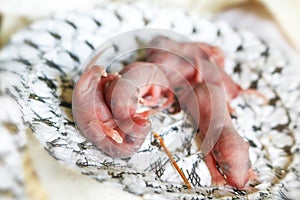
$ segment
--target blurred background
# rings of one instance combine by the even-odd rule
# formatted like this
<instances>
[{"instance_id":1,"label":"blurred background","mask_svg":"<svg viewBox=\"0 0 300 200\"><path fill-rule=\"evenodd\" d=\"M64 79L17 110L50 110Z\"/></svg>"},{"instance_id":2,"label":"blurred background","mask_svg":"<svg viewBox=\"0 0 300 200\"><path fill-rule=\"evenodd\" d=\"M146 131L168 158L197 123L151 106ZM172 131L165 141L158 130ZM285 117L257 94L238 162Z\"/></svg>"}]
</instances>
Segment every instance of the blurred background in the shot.
<instances>
[{"instance_id":1,"label":"blurred background","mask_svg":"<svg viewBox=\"0 0 300 200\"><path fill-rule=\"evenodd\" d=\"M140 197L134 196L117 188L105 184L101 184L91 179L61 165L55 160L40 146L38 142L31 133L28 133L25 140L27 144L20 142L14 146L15 143L9 143L9 135L13 132L0 129L0 193L0 199L15 199L15 193L22 195L25 194L24 199L65 199L67 194L69 199L131 199L141 199ZM201 17L206 17L227 22L229 24L240 29L250 30L266 40L271 41L292 54L299 56L300 48L300 28L299 24L300 16L300 1L296 0L278 0L274 1L268 0L200 0L180 0L176 1L168 0L151 0L150 3L160 7L172 7L181 8L189 12L197 13ZM100 0L72 1L68 0L0 0L0 48L9 42L9 39L14 33L33 22L46 17L57 12L63 12L71 10L79 10L92 8L96 6L103 5L117 1ZM5 174L7 170L21 170L21 180L7 180ZM5 116L1 113L0 121L6 117L13 122L20 114L18 111L6 110ZM11 124L5 124L5 127L10 130L14 129ZM9 159L1 154L1 152L6 152L6 155L12 155ZM6 101L5 97L0 97L0 103ZM132 1L118 1L119 3L134 2ZM10 187L17 187L12 192ZM10 107L17 107L15 104Z\"/></svg>"},{"instance_id":2,"label":"blurred background","mask_svg":"<svg viewBox=\"0 0 300 200\"><path fill-rule=\"evenodd\" d=\"M245 26L245 22L252 18L259 18L259 20L268 21L273 24L279 29L281 36L285 38L293 48L300 50L300 27L298 24L300 17L299 11L300 7L300 1L296 0L287 0L289 1L279 0L274 1L268 0L230 0L226 1L220 0L203 0L199 1L195 0L180 0L176 1L170 0L161 1L157 0L152 0L151 3L162 7L179 7L189 12L194 12L199 14L199 16L207 16L212 17L217 16L221 13L227 13L233 11L234 14L232 18L227 19L228 15L221 15L219 18L236 26ZM135 2L132 0L123 1L119 0L95 0L81 1L59 0L0 0L0 44L4 45L12 34L17 30L36 20L50 15L56 12L61 12L71 10L87 9L99 5L104 5L110 2ZM262 35L269 28L269 24L259 29ZM237 17L237 15L242 13L246 15L242 18Z\"/></svg>"}]
</instances>

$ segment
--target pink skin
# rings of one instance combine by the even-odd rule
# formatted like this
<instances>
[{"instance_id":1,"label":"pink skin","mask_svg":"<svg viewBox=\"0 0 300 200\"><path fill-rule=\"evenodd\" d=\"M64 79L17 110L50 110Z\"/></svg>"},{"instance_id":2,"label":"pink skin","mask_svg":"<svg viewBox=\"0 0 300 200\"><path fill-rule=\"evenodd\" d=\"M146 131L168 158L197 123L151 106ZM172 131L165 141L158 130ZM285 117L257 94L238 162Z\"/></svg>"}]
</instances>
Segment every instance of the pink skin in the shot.
<instances>
[{"instance_id":1,"label":"pink skin","mask_svg":"<svg viewBox=\"0 0 300 200\"><path fill-rule=\"evenodd\" d=\"M184 43L180 43L174 40L161 36L156 36L149 44L150 47L149 52L149 56L147 60L150 62L157 63L169 66L181 72L184 76L191 84L198 83L204 81L215 84L219 84L224 82L225 88L227 88L227 92L230 96L235 97L237 93L241 88L227 75L223 69L224 65L224 56L222 52L219 48L203 43L188 42Z\"/></svg>"},{"instance_id":2,"label":"pink skin","mask_svg":"<svg viewBox=\"0 0 300 200\"><path fill-rule=\"evenodd\" d=\"M138 103L140 102L148 106L156 106L160 104L158 102L161 96L165 96L169 99L161 106L166 107L173 102L173 93L169 89L169 83L164 73L155 64L142 62L135 62L121 69L119 76L108 84L105 90L105 98L117 125L123 132L127 133L125 140L129 142L139 137L139 129L132 130L131 126L134 124L140 125L147 124L151 124L148 120L149 116L152 112L152 110L148 110L141 113L137 113Z\"/></svg>"},{"instance_id":3,"label":"pink skin","mask_svg":"<svg viewBox=\"0 0 300 200\"><path fill-rule=\"evenodd\" d=\"M188 60L183 58L179 55L167 52L157 50L157 53L150 55L147 60L154 63L159 63L162 71L165 73L169 81L172 88L176 88L183 87L187 82L187 81L192 84L196 83L195 81L197 72L196 68L192 66L192 62ZM176 72L178 73L173 73Z\"/></svg>"},{"instance_id":4,"label":"pink skin","mask_svg":"<svg viewBox=\"0 0 300 200\"><path fill-rule=\"evenodd\" d=\"M76 84L73 92L72 107L73 116L76 123L82 134L98 148L113 157L127 157L138 151L143 143L146 136L150 130L150 124L146 116L138 114L133 116L131 119L123 120L121 126L126 126L126 133L117 125L109 108L105 101L104 90L107 83L110 82L119 76L112 74L107 75L104 68L97 66L93 66L84 73ZM129 131L131 134L127 134Z\"/></svg>"},{"instance_id":5,"label":"pink skin","mask_svg":"<svg viewBox=\"0 0 300 200\"><path fill-rule=\"evenodd\" d=\"M158 106L158 101L162 96L166 96L169 99L161 106L165 107L169 105L173 102L173 93L169 89L169 83L167 78L163 72L155 64L142 62L135 62L123 68L120 72L120 76L107 85L105 92L106 101L113 114L114 118L119 122L132 117L137 114L137 107L139 102L147 106ZM140 114L150 113L147 111Z\"/></svg>"},{"instance_id":6,"label":"pink skin","mask_svg":"<svg viewBox=\"0 0 300 200\"><path fill-rule=\"evenodd\" d=\"M149 117L152 111L137 112L138 103L142 103L147 106L160 106L159 100L161 96L167 97L167 101L161 107L166 107L172 103L173 95L169 88L174 89L181 86L195 85L195 89L180 96L179 101L185 105L200 129L200 135L203 140L202 150L206 156L206 161L212 175L213 183L218 184L227 183L240 189L244 187L253 173L248 151L249 146L235 130L225 103L236 96L242 89L223 71L223 55L219 49L202 43L202 49L197 47L201 44L195 43L189 44L185 43L179 44L169 39L163 41L165 45L172 45L169 50L179 49L178 53L187 54L187 60L181 58L176 55L158 50L149 50L149 61L160 64L136 62L127 66L120 72L120 76L116 74L107 74L103 68L96 66L89 68L76 84L73 94L73 116L79 128L85 137L103 151L113 157L128 157L138 151L151 128ZM224 178L217 168L215 163L218 163L226 178ZM236 151L232 151L232 147L236 147ZM217 66L209 61L216 62ZM207 54L202 50L206 48ZM225 90L220 89L225 86Z\"/></svg>"},{"instance_id":7,"label":"pink skin","mask_svg":"<svg viewBox=\"0 0 300 200\"><path fill-rule=\"evenodd\" d=\"M125 79L133 83L133 85L137 86L139 90L139 94L138 98L144 105L155 106L157 105L157 101L163 96L167 97L167 101L162 105L162 109L168 106L173 102L173 94L170 88L169 80L164 71L162 71L161 67L156 64L144 62L135 62L128 65L122 69L119 73L122 76L121 79Z\"/></svg>"},{"instance_id":8,"label":"pink skin","mask_svg":"<svg viewBox=\"0 0 300 200\"><path fill-rule=\"evenodd\" d=\"M168 66L179 72L192 84L198 83L203 81L221 86L223 83L226 91L226 98L228 103L242 93L251 93L256 95L263 99L266 104L268 101L265 96L258 92L259 91L249 89L245 90L235 83L232 79L224 70L224 56L222 52L219 48L204 43L186 42L181 43L163 36L156 36L149 44L150 48L148 52L149 56L147 60L154 63L158 63L164 66ZM171 85L175 87L181 86L179 81L176 82L177 79L173 78L175 81L172 81L172 76L167 70L163 69L170 79ZM233 111L228 104L230 111Z\"/></svg>"},{"instance_id":9,"label":"pink skin","mask_svg":"<svg viewBox=\"0 0 300 200\"><path fill-rule=\"evenodd\" d=\"M224 57L223 53L218 47L206 44L207 43L193 42L185 42L179 43L167 37L161 36L157 36L150 41L149 46L153 49L150 49L148 53L151 55L157 53L157 51L162 51L160 50L167 51L177 54L184 57L194 57L192 58L198 57L202 59L209 60L210 60L217 65L221 67L225 66L224 65Z\"/></svg>"},{"instance_id":10,"label":"pink skin","mask_svg":"<svg viewBox=\"0 0 300 200\"><path fill-rule=\"evenodd\" d=\"M233 111L227 104L230 100L236 97L244 90L232 80L230 76L226 74L223 68L224 64L224 57L221 51L217 48L205 44L193 43L178 43L170 39L163 37L157 37L152 41L152 45L162 49L154 49L150 50L148 61L165 65L172 67L177 70L193 85L197 84L193 92L188 93L186 101L184 96L179 100L181 104L185 105L193 117L198 126L201 131L200 135L203 140L202 147L202 152L206 155L206 161L212 175L212 183L220 185L227 183L240 189L244 188L249 179L254 177L254 173L251 167L251 163L249 157L249 146L236 131L232 123L228 110ZM224 177L216 167L217 162L227 179ZM173 86L177 86L176 78L174 83L171 82ZM235 152L231 148L236 147Z\"/></svg>"},{"instance_id":11,"label":"pink skin","mask_svg":"<svg viewBox=\"0 0 300 200\"><path fill-rule=\"evenodd\" d=\"M192 116L194 120L198 125L200 132L200 137L203 142L202 145L202 151L206 156L206 162L211 173L213 184L222 185L226 183L239 189L243 189L248 181L252 178L254 173L251 167L251 162L249 158L249 144L238 134L233 125L228 111L226 106L225 93L220 87L209 83L201 83L195 86L194 90L188 92L186 96L188 98L182 97L181 101L187 109L187 110ZM217 163L225 176L223 176L217 168L216 165Z\"/></svg>"},{"instance_id":12,"label":"pink skin","mask_svg":"<svg viewBox=\"0 0 300 200\"><path fill-rule=\"evenodd\" d=\"M115 74L107 74L102 67L96 66L89 68L81 77L74 88L72 105L73 107L73 116L80 130L86 138L103 151L113 157L117 157L121 158L130 156L139 150L151 128L149 117L152 111L137 112L138 103L141 102L146 105L154 106L159 105L158 101L164 94L168 100L161 106L166 107L173 102L173 94L169 89L169 82L163 72L155 64L149 63L137 62L129 65L122 70L119 75Z\"/></svg>"}]
</instances>

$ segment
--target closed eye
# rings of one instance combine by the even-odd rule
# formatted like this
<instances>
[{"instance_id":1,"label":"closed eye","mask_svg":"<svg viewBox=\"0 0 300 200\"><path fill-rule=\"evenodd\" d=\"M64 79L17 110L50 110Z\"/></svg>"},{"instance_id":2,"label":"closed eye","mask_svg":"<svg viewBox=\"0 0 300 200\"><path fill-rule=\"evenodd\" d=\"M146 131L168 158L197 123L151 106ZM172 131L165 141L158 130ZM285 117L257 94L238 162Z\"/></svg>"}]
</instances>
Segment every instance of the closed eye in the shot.
<instances>
[{"instance_id":1,"label":"closed eye","mask_svg":"<svg viewBox=\"0 0 300 200\"><path fill-rule=\"evenodd\" d=\"M214 149L213 153L216 158L219 158L221 156L219 151L215 150Z\"/></svg>"},{"instance_id":2,"label":"closed eye","mask_svg":"<svg viewBox=\"0 0 300 200\"><path fill-rule=\"evenodd\" d=\"M125 137L126 142L130 144L134 143L135 141L137 139L129 134L128 133Z\"/></svg>"},{"instance_id":3,"label":"closed eye","mask_svg":"<svg viewBox=\"0 0 300 200\"><path fill-rule=\"evenodd\" d=\"M229 163L225 162L222 162L219 164L222 170L225 174L227 174L231 172L231 167Z\"/></svg>"}]
</instances>

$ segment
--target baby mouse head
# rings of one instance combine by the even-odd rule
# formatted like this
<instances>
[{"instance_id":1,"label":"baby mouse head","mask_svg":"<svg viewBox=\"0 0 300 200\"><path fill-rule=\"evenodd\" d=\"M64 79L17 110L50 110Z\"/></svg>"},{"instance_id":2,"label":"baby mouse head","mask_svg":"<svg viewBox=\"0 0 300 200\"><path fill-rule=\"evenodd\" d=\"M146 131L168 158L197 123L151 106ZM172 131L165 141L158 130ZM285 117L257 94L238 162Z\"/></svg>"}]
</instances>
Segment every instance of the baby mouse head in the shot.
<instances>
[{"instance_id":1,"label":"baby mouse head","mask_svg":"<svg viewBox=\"0 0 300 200\"><path fill-rule=\"evenodd\" d=\"M213 151L213 155L221 170L224 174L227 183L242 190L247 183L249 179L249 171L251 167L251 162L249 158L249 144L245 142L239 134L235 133L235 129L226 129L222 134Z\"/></svg>"}]
</instances>

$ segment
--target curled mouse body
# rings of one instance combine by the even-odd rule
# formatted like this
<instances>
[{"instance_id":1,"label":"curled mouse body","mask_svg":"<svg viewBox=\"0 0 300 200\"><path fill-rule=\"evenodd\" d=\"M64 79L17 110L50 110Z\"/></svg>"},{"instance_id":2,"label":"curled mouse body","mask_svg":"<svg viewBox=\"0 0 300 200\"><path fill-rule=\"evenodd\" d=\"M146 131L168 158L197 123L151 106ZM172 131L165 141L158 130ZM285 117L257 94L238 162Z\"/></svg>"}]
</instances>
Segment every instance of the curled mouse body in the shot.
<instances>
[{"instance_id":1,"label":"curled mouse body","mask_svg":"<svg viewBox=\"0 0 300 200\"><path fill-rule=\"evenodd\" d=\"M153 106L157 103L162 94L166 96L167 100L162 106L166 106L173 102L173 93L168 89L169 85L168 81L164 74L153 63L146 63L138 62L130 64L126 67L118 74L107 74L104 68L98 66L94 66L88 69L81 77L74 88L72 106L73 116L76 123L83 135L97 147L106 153L113 157L127 157L138 151L150 130L151 126L149 119L152 109L141 112L137 111L139 101L140 103Z\"/></svg>"},{"instance_id":2,"label":"curled mouse body","mask_svg":"<svg viewBox=\"0 0 300 200\"><path fill-rule=\"evenodd\" d=\"M149 44L150 47L147 60L154 63L158 63L162 66L167 66L175 70L180 73L192 84L203 82L211 83L225 88L227 103L241 94L247 93L251 93L256 95L263 99L264 103L269 102L264 95L255 90L249 89L244 89L233 80L224 70L224 54L220 48L205 43L193 42L179 42L163 36L156 36ZM180 85L179 81L173 83L172 79L170 79L171 83L176 86ZM169 77L173 77L168 73L169 70L163 69Z\"/></svg>"},{"instance_id":3,"label":"curled mouse body","mask_svg":"<svg viewBox=\"0 0 300 200\"><path fill-rule=\"evenodd\" d=\"M198 135L202 141L202 151L206 156L205 160L212 175L212 183L217 184L223 184L227 183L242 190L254 173L251 167L251 162L249 158L249 145L237 132L231 120L229 107L227 103L238 95L243 89L237 84L224 72L224 56L218 48L204 44L199 49L199 43L177 43L169 39L158 38L159 43L161 39L164 46L175 53L152 49L149 49L148 62L134 62L125 67L117 74L107 74L104 68L97 66L90 67L81 77L74 88L72 106L74 119L82 134L97 147L113 157L119 158L128 157L135 153L139 150L151 128L149 118L155 106L162 110L172 104L174 99L173 92L179 87L184 88L177 93L179 103L189 112L200 131ZM142 112L138 111L139 104L143 104L150 109ZM184 54L179 57L176 53Z\"/></svg>"},{"instance_id":4,"label":"curled mouse body","mask_svg":"<svg viewBox=\"0 0 300 200\"><path fill-rule=\"evenodd\" d=\"M149 62L158 63L164 66L168 66L169 68L173 68L180 73L192 84L200 83L204 81L210 83L218 85L224 84L228 101L236 97L242 89L239 85L235 83L232 79L224 70L224 56L222 52L219 48L204 43L188 42L183 42L181 43L163 36L157 36L150 42L149 46L154 47L149 49L149 55L147 59ZM177 80L174 85L181 84ZM165 70L168 75L170 70L162 69Z\"/></svg>"},{"instance_id":5,"label":"curled mouse body","mask_svg":"<svg viewBox=\"0 0 300 200\"><path fill-rule=\"evenodd\" d=\"M136 97L141 103L147 106L158 106L158 100L162 97L166 97L167 100L160 106L163 108L169 106L173 101L174 96L171 89L168 77L166 75L157 64L150 63L146 62L134 62L124 67L119 73L121 75L110 84L109 84L106 90L106 98L107 102L115 102L119 99L122 99L117 95L127 96L131 94L135 91L138 93ZM111 109L118 111L124 110L121 105L122 101L117 101L120 102ZM119 90L119 87L123 87L127 85L129 86L124 90ZM113 92L118 96L113 97ZM123 80L125 84L120 84ZM117 105L122 107L116 108ZM114 116L118 118L118 114Z\"/></svg>"},{"instance_id":6,"label":"curled mouse body","mask_svg":"<svg viewBox=\"0 0 300 200\"><path fill-rule=\"evenodd\" d=\"M83 135L98 148L113 157L127 157L138 151L144 141L146 136L150 130L150 124L146 116L138 115L133 118L133 121L125 120L121 123L127 124L127 131L130 131L131 135L130 136L119 127L114 119L105 99L104 92L106 84L119 77L115 74L107 74L104 68L97 66L93 66L86 71L81 77L75 86L73 93L72 104L72 110L74 119L78 127ZM136 122L138 123L131 123Z\"/></svg>"},{"instance_id":7,"label":"curled mouse body","mask_svg":"<svg viewBox=\"0 0 300 200\"><path fill-rule=\"evenodd\" d=\"M249 145L237 132L232 122L226 103L225 91L221 87L208 83L200 83L194 87L194 90L190 91L184 96L182 97L181 101L191 115L198 126L200 131L198 134L202 141L202 152L206 155L205 159L212 176L212 180L213 184L222 185L226 183L240 189L243 189L248 181L255 175L251 167L251 162L249 156ZM216 167L219 166L220 170Z\"/></svg>"},{"instance_id":8,"label":"curled mouse body","mask_svg":"<svg viewBox=\"0 0 300 200\"><path fill-rule=\"evenodd\" d=\"M174 53L183 57L193 59L200 59L209 60L216 64L218 66L223 67L224 65L224 55L221 49L215 46L202 42L196 42L192 41L184 42L178 42L170 38L163 36L156 36L150 41L149 46L150 48L148 52L148 56L150 57L154 54L155 54L159 53L163 51L165 52L167 51L171 53Z\"/></svg>"}]
</instances>

